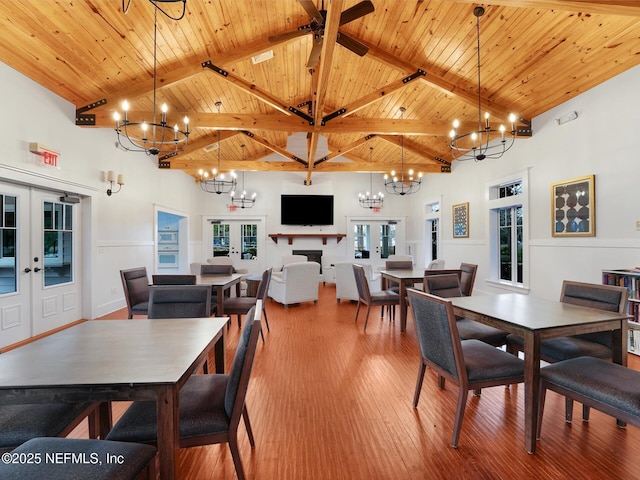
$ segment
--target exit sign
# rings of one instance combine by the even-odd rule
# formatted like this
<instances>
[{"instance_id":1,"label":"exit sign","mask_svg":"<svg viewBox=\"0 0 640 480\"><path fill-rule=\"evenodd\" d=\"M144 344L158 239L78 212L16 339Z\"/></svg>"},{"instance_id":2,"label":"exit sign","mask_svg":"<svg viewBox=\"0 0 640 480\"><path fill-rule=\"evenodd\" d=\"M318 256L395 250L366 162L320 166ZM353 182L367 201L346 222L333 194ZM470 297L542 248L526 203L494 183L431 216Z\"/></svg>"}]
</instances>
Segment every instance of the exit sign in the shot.
<instances>
[{"instance_id":1,"label":"exit sign","mask_svg":"<svg viewBox=\"0 0 640 480\"><path fill-rule=\"evenodd\" d=\"M38 143L29 143L29 150L33 153L42 157L42 163L45 165L56 167L58 166L58 162L59 152L44 146Z\"/></svg>"}]
</instances>

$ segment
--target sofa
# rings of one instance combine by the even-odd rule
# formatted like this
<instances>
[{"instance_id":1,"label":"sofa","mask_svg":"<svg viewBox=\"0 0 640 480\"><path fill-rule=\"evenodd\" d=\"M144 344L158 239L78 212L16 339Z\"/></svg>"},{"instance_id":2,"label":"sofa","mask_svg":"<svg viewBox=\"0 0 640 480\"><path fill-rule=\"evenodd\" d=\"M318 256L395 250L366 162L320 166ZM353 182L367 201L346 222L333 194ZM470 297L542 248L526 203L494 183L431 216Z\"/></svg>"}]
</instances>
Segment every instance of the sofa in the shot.
<instances>
[{"instance_id":1,"label":"sofa","mask_svg":"<svg viewBox=\"0 0 640 480\"><path fill-rule=\"evenodd\" d=\"M271 299L287 307L292 304L309 301L317 303L319 292L320 270L320 264L316 262L305 262L286 263L279 274L272 274L268 295Z\"/></svg>"}]
</instances>

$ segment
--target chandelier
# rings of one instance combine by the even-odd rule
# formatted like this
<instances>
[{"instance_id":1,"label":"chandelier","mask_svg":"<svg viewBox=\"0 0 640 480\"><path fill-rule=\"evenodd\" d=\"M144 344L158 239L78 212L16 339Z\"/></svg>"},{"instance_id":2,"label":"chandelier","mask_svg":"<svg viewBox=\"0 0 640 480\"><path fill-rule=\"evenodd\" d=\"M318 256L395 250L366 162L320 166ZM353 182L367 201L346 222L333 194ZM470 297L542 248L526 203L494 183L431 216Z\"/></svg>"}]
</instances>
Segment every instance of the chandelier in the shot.
<instances>
[{"instance_id":1,"label":"chandelier","mask_svg":"<svg viewBox=\"0 0 640 480\"><path fill-rule=\"evenodd\" d=\"M127 117L127 112L130 104L125 100L122 104L122 123L120 123L121 114L116 111L113 116L115 121L118 145L127 151L144 152L148 155L169 154L181 151L187 146L189 133L189 120L186 115L183 120L185 129L180 130L177 124L172 127L168 125L166 116L168 108L165 102L160 108L161 116L159 123L157 117L157 14L158 10L173 20L180 20L184 16L186 8L186 0L163 0L172 2L183 1L183 7L182 16L175 18L169 15L157 5L155 1L149 0L154 6L153 73L153 113L152 122L132 122ZM128 6L122 10L128 13Z\"/></svg>"},{"instance_id":2,"label":"chandelier","mask_svg":"<svg viewBox=\"0 0 640 480\"><path fill-rule=\"evenodd\" d=\"M404 136L401 136L401 168L402 170L399 176L392 169L390 176L386 174L384 176L384 183L386 191L393 194L402 196L415 193L420 190L422 179L422 173L418 173L417 179L414 178L414 173L413 169L409 169L405 177L404 160ZM405 107L400 107L401 119L406 110Z\"/></svg>"},{"instance_id":3,"label":"chandelier","mask_svg":"<svg viewBox=\"0 0 640 480\"><path fill-rule=\"evenodd\" d=\"M481 6L476 6L473 11L476 20L477 42L477 68L478 90L478 127L476 131L464 133L458 133L459 122L456 118L453 123L453 129L450 133L450 141L449 145L453 158L457 160L472 160L479 161L489 158L495 159L501 157L513 146L516 134L515 124L516 116L512 113L508 116L511 124L511 129L507 136L505 125L500 125L498 130L492 128L489 121L489 112L485 113L483 128L481 109L481 80L480 43L480 17L484 15L485 9Z\"/></svg>"},{"instance_id":4,"label":"chandelier","mask_svg":"<svg viewBox=\"0 0 640 480\"><path fill-rule=\"evenodd\" d=\"M227 193L231 193L235 190L237 182L235 173L232 169L229 174L229 179L226 179L224 173L221 173L220 168L221 146L220 147L221 137L220 131L218 131L217 148L217 153L218 167L212 169L212 178L209 178L209 173L201 169L199 170L200 180L200 185L201 189L209 193L214 193L218 194ZM221 101L217 101L215 104L219 114L222 103Z\"/></svg>"},{"instance_id":5,"label":"chandelier","mask_svg":"<svg viewBox=\"0 0 640 480\"><path fill-rule=\"evenodd\" d=\"M242 175L242 192L240 196L235 196L235 191L231 191L231 199L232 205L242 208L252 208L255 203L257 194L254 192L249 198L247 195L244 184L245 177L245 173L243 170ZM244 162L244 153L245 145L241 145L242 151L242 158Z\"/></svg>"},{"instance_id":6,"label":"chandelier","mask_svg":"<svg viewBox=\"0 0 640 480\"><path fill-rule=\"evenodd\" d=\"M380 192L376 195L371 196L373 191L372 184L372 172L370 172L370 189L364 194L360 193L358 194L360 206L364 208L372 209L377 212L379 211L383 204L383 199L384 195ZM370 165L371 163L373 147L370 147Z\"/></svg>"}]
</instances>

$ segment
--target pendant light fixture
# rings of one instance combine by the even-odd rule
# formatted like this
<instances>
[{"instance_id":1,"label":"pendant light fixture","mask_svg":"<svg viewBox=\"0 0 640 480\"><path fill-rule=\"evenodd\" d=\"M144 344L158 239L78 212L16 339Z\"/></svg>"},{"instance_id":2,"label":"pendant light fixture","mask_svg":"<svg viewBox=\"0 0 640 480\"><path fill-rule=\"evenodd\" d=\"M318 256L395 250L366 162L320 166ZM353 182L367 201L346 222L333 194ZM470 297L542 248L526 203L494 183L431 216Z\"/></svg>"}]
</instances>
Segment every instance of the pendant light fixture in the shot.
<instances>
[{"instance_id":1,"label":"pendant light fixture","mask_svg":"<svg viewBox=\"0 0 640 480\"><path fill-rule=\"evenodd\" d=\"M385 174L384 177L385 181L384 183L386 191L393 194L402 196L415 193L419 191L421 187L422 177L422 173L418 173L417 179L415 178L413 169L409 169L405 175L404 162L404 136L401 136L401 171L400 175L396 175L395 171L391 171L390 176ZM400 107L401 118L402 118L406 109L405 107Z\"/></svg>"},{"instance_id":2,"label":"pendant light fixture","mask_svg":"<svg viewBox=\"0 0 640 480\"><path fill-rule=\"evenodd\" d=\"M509 116L511 128L507 134L506 127L501 124L497 131L491 127L488 112L484 116L484 127L482 122L481 103L481 72L480 49L480 18L485 14L485 9L481 6L476 6L473 11L476 21L477 43L477 69L478 91L478 127L476 131L464 133L458 132L459 122L456 118L453 123L453 129L450 133L450 140L449 145L453 158L460 161L469 160L481 161L487 158L500 158L513 146L516 134L515 122L516 117L512 112Z\"/></svg>"},{"instance_id":3,"label":"pendant light fixture","mask_svg":"<svg viewBox=\"0 0 640 480\"><path fill-rule=\"evenodd\" d=\"M221 135L218 130L217 153L218 167L211 170L212 178L209 178L209 173L201 169L199 170L200 180L200 188L208 193L225 194L230 193L235 190L237 182L235 173L232 169L229 174L229 178L227 179L220 169L221 153ZM222 102L218 100L215 105L219 114L220 112Z\"/></svg>"},{"instance_id":4,"label":"pendant light fixture","mask_svg":"<svg viewBox=\"0 0 640 480\"><path fill-rule=\"evenodd\" d=\"M176 123L173 127L167 124L167 114L168 108L165 102L160 108L161 112L160 122L157 118L158 113L157 104L157 14L158 10L168 17L174 20L180 20L184 16L186 9L186 0L163 0L167 1L183 1L183 7L182 15L175 18L169 15L157 5L155 1L149 1L154 7L153 65L153 104L152 121L132 122L128 118L129 103L125 100L122 104L122 123L120 123L121 115L116 111L113 116L115 123L115 129L117 136L117 144L125 151L144 152L148 155L171 154L184 150L188 143L189 129L189 120L186 115L183 120L185 129L180 129ZM125 9L123 0L123 11L127 13L129 4Z\"/></svg>"},{"instance_id":5,"label":"pendant light fixture","mask_svg":"<svg viewBox=\"0 0 640 480\"><path fill-rule=\"evenodd\" d=\"M373 190L372 185L372 172L370 172L370 186L369 190L365 194L359 193L358 195L359 199L359 203L361 207L369 209L373 209L376 213L379 211L383 204L383 199L384 195L380 192L376 195L372 194ZM372 163L372 157L373 147L370 147L370 166Z\"/></svg>"},{"instance_id":6,"label":"pendant light fixture","mask_svg":"<svg viewBox=\"0 0 640 480\"><path fill-rule=\"evenodd\" d=\"M245 178L245 173L246 172L242 171L242 192L240 196L235 196L235 191L231 191L231 199L232 205L243 209L246 208L252 208L255 203L257 194L254 192L249 198L247 195L244 182ZM241 145L242 151L242 157L243 163L245 158L244 154L245 150L245 144Z\"/></svg>"}]
</instances>

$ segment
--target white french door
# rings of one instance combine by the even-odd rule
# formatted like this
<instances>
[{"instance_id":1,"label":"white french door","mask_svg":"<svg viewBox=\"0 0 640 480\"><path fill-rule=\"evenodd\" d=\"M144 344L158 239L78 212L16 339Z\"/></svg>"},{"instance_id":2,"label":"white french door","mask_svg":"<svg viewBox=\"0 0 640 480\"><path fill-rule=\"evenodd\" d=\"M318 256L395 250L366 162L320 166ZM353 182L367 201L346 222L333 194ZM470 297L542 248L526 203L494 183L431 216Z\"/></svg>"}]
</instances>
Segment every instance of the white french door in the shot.
<instances>
[{"instance_id":1,"label":"white french door","mask_svg":"<svg viewBox=\"0 0 640 480\"><path fill-rule=\"evenodd\" d=\"M234 266L239 269L247 269L251 272L257 272L261 270L261 266L264 262L265 249L264 244L264 222L262 218L233 219L214 218L206 220L204 226L204 241L203 250L205 258L220 256L227 256L232 258Z\"/></svg>"},{"instance_id":2,"label":"white french door","mask_svg":"<svg viewBox=\"0 0 640 480\"><path fill-rule=\"evenodd\" d=\"M382 219L360 218L353 217L348 219L348 226L347 239L349 247L348 255L352 260L364 263L369 263L376 267L383 266L385 260L391 255L405 253L405 228L403 219L394 218Z\"/></svg>"},{"instance_id":3,"label":"white french door","mask_svg":"<svg viewBox=\"0 0 640 480\"><path fill-rule=\"evenodd\" d=\"M79 271L80 222L80 204L61 203L59 194L31 187L0 183L0 348L61 326L81 318L81 283L77 275Z\"/></svg>"}]
</instances>

